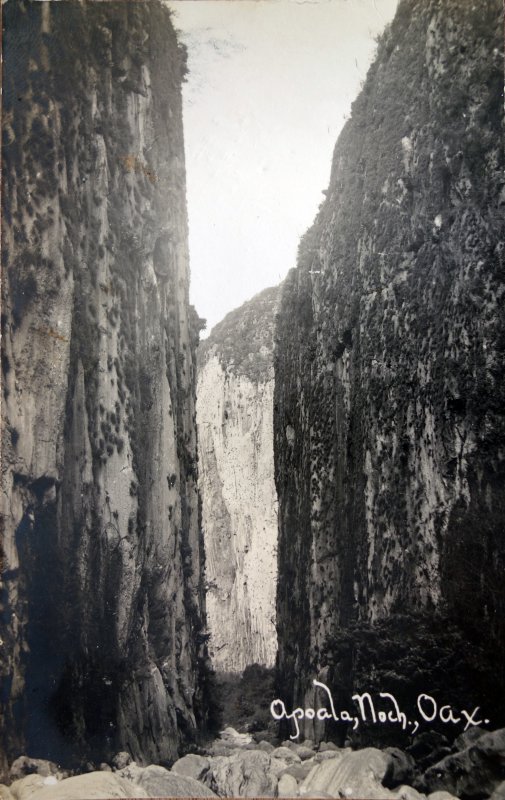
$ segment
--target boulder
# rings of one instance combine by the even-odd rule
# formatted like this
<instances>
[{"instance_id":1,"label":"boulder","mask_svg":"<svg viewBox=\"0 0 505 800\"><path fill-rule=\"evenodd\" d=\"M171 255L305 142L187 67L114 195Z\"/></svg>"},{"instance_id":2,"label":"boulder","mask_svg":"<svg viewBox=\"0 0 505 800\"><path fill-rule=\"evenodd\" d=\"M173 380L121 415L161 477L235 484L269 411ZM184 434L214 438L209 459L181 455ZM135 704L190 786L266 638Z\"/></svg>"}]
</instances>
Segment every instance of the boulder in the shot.
<instances>
[{"instance_id":1,"label":"boulder","mask_svg":"<svg viewBox=\"0 0 505 800\"><path fill-rule=\"evenodd\" d=\"M208 775L210 767L210 762L208 758L198 755L190 754L181 758L173 764L171 771L179 775L189 777L199 781L204 781L205 777Z\"/></svg>"},{"instance_id":2,"label":"boulder","mask_svg":"<svg viewBox=\"0 0 505 800\"><path fill-rule=\"evenodd\" d=\"M275 749L273 745L269 742L265 740L261 740L256 746L256 749L261 751L263 752L270 753Z\"/></svg>"},{"instance_id":3,"label":"boulder","mask_svg":"<svg viewBox=\"0 0 505 800\"><path fill-rule=\"evenodd\" d=\"M366 748L359 751L348 751L340 758L327 760L315 765L300 787L300 796L305 795L315 796L314 792L323 792L333 797L365 797L369 800L383 800L396 797L382 785L382 780L391 767L391 756L374 748Z\"/></svg>"},{"instance_id":4,"label":"boulder","mask_svg":"<svg viewBox=\"0 0 505 800\"><path fill-rule=\"evenodd\" d=\"M295 778L300 784L306 778L311 771L314 765L315 761L309 760L311 761L306 761L299 764L293 764L288 767L282 774L287 774Z\"/></svg>"},{"instance_id":5,"label":"boulder","mask_svg":"<svg viewBox=\"0 0 505 800\"><path fill-rule=\"evenodd\" d=\"M491 796L490 800L505 800L505 781L504 781L498 785ZM434 799L438 800L438 798ZM442 798L439 800L443 800Z\"/></svg>"},{"instance_id":6,"label":"boulder","mask_svg":"<svg viewBox=\"0 0 505 800\"><path fill-rule=\"evenodd\" d=\"M180 775L170 771L160 766L151 765L145 768L135 782L134 788L142 787L145 791L147 797L189 797L193 798L206 797L215 797L214 792L207 786L191 777Z\"/></svg>"},{"instance_id":7,"label":"boulder","mask_svg":"<svg viewBox=\"0 0 505 800\"><path fill-rule=\"evenodd\" d=\"M284 773L280 778L278 784L277 793L279 797L295 797L298 793L298 784L295 778L291 775Z\"/></svg>"},{"instance_id":8,"label":"boulder","mask_svg":"<svg viewBox=\"0 0 505 800\"><path fill-rule=\"evenodd\" d=\"M237 751L233 756L211 759L212 781L212 787L220 797L253 797L257 796L274 797L277 787L277 778L278 774L273 759L267 754L260 751L244 751Z\"/></svg>"},{"instance_id":9,"label":"boulder","mask_svg":"<svg viewBox=\"0 0 505 800\"><path fill-rule=\"evenodd\" d=\"M0 784L0 800L14 800L14 797L11 793L9 787L3 784Z\"/></svg>"},{"instance_id":10,"label":"boulder","mask_svg":"<svg viewBox=\"0 0 505 800\"><path fill-rule=\"evenodd\" d=\"M208 756L213 757L226 757L231 755L237 748L231 744L220 740L217 740L206 748L206 752Z\"/></svg>"},{"instance_id":11,"label":"boulder","mask_svg":"<svg viewBox=\"0 0 505 800\"><path fill-rule=\"evenodd\" d=\"M459 800L455 796L445 791L439 791L432 793L428 796L427 800ZM505 799L505 794L504 797Z\"/></svg>"},{"instance_id":12,"label":"boulder","mask_svg":"<svg viewBox=\"0 0 505 800\"><path fill-rule=\"evenodd\" d=\"M286 747L291 748L295 750L298 748L303 747L310 750L315 751L315 745L312 740L308 739L301 741L298 739L294 740L292 739L288 739L281 742L281 747Z\"/></svg>"},{"instance_id":13,"label":"boulder","mask_svg":"<svg viewBox=\"0 0 505 800\"><path fill-rule=\"evenodd\" d=\"M315 752L313 749L309 748L302 744L298 745L294 745L291 749L303 761L310 759L315 756Z\"/></svg>"},{"instance_id":14,"label":"boulder","mask_svg":"<svg viewBox=\"0 0 505 800\"><path fill-rule=\"evenodd\" d=\"M426 800L426 796L424 794L420 794L417 790L410 786L404 785L396 789L391 795L397 799L395 800Z\"/></svg>"},{"instance_id":15,"label":"boulder","mask_svg":"<svg viewBox=\"0 0 505 800\"><path fill-rule=\"evenodd\" d=\"M423 731L415 736L413 743L406 749L415 759L424 757L434 750L443 747L449 746L449 741L444 735L436 731Z\"/></svg>"},{"instance_id":16,"label":"boulder","mask_svg":"<svg viewBox=\"0 0 505 800\"><path fill-rule=\"evenodd\" d=\"M288 764L301 763L301 759L294 748L289 748L281 746L282 747L275 748L270 754L272 758L280 759L284 761ZM312 757L314 755L311 750L310 752Z\"/></svg>"},{"instance_id":17,"label":"boulder","mask_svg":"<svg viewBox=\"0 0 505 800\"><path fill-rule=\"evenodd\" d=\"M50 785L38 790L31 796L30 800L84 800L114 800L118 798L145 798L150 796L143 788L112 773L97 771L61 780L57 785Z\"/></svg>"},{"instance_id":18,"label":"boulder","mask_svg":"<svg viewBox=\"0 0 505 800\"><path fill-rule=\"evenodd\" d=\"M253 737L247 733L240 733L230 726L220 732L220 740L224 742L232 745L235 747L241 747L253 743L254 741Z\"/></svg>"},{"instance_id":19,"label":"boulder","mask_svg":"<svg viewBox=\"0 0 505 800\"><path fill-rule=\"evenodd\" d=\"M388 754L391 760L387 773L383 781L384 785L389 788L394 788L403 784L410 784L414 778L415 770L415 763L413 757L400 749L395 747L387 747L384 752Z\"/></svg>"},{"instance_id":20,"label":"boulder","mask_svg":"<svg viewBox=\"0 0 505 800\"><path fill-rule=\"evenodd\" d=\"M470 728L462 733L455 739L454 744L454 748L459 751L464 750L476 741L483 735L488 732L483 729L477 726L475 726Z\"/></svg>"},{"instance_id":21,"label":"boulder","mask_svg":"<svg viewBox=\"0 0 505 800\"><path fill-rule=\"evenodd\" d=\"M11 793L16 800L26 800L31 797L32 797L35 792L47 785L44 781L48 776L42 776L34 773L15 780L9 787Z\"/></svg>"},{"instance_id":22,"label":"boulder","mask_svg":"<svg viewBox=\"0 0 505 800\"><path fill-rule=\"evenodd\" d=\"M496 731L483 734L472 744L464 750L446 757L426 771L422 778L425 790L432 793L438 790L445 790L457 796L463 795L467 798L480 798L486 795L491 795L503 780L505 772L505 728Z\"/></svg>"},{"instance_id":23,"label":"boulder","mask_svg":"<svg viewBox=\"0 0 505 800\"><path fill-rule=\"evenodd\" d=\"M280 746L283 747L291 748L295 745L295 741L290 739L289 739L282 741Z\"/></svg>"},{"instance_id":24,"label":"boulder","mask_svg":"<svg viewBox=\"0 0 505 800\"><path fill-rule=\"evenodd\" d=\"M337 745L332 742L326 742L324 741L319 744L319 752L333 751L337 751L341 749Z\"/></svg>"},{"instance_id":25,"label":"boulder","mask_svg":"<svg viewBox=\"0 0 505 800\"><path fill-rule=\"evenodd\" d=\"M15 781L28 775L35 774L45 777L52 775L58 775L62 778L68 776L68 773L60 768L56 763L43 759L31 758L27 756L19 756L12 764L9 771L9 776L11 781Z\"/></svg>"},{"instance_id":26,"label":"boulder","mask_svg":"<svg viewBox=\"0 0 505 800\"><path fill-rule=\"evenodd\" d=\"M277 728L275 727L276 723L273 719L274 727L264 728L261 730L254 732L254 738L256 742L265 741L271 743L274 747L278 745Z\"/></svg>"},{"instance_id":27,"label":"boulder","mask_svg":"<svg viewBox=\"0 0 505 800\"><path fill-rule=\"evenodd\" d=\"M448 740L443 734L435 731L424 731L416 736L412 745L407 748L407 752L413 757L416 763L418 770L423 771L453 752Z\"/></svg>"},{"instance_id":28,"label":"boulder","mask_svg":"<svg viewBox=\"0 0 505 800\"><path fill-rule=\"evenodd\" d=\"M122 751L116 754L113 758L111 763L113 768L118 771L123 769L129 765L133 761L131 756L128 752Z\"/></svg>"},{"instance_id":29,"label":"boulder","mask_svg":"<svg viewBox=\"0 0 505 800\"><path fill-rule=\"evenodd\" d=\"M349 752L349 749L343 749L341 750L330 750L316 753L314 756L314 762L319 763L324 761L333 759L338 758L342 756L347 752Z\"/></svg>"},{"instance_id":30,"label":"boulder","mask_svg":"<svg viewBox=\"0 0 505 800\"><path fill-rule=\"evenodd\" d=\"M138 766L136 762L132 761L129 765L122 769L114 773L116 775L127 780L135 782L139 780L141 775L146 768Z\"/></svg>"}]
</instances>

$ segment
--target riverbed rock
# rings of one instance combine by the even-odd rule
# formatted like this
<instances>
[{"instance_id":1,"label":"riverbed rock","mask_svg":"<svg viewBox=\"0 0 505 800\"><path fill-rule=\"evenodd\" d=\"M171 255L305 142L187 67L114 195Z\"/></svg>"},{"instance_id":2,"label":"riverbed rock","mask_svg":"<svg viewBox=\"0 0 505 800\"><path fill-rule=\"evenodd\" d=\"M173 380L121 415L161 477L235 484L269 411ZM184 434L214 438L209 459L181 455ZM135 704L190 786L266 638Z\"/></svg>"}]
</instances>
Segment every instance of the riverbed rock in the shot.
<instances>
[{"instance_id":1,"label":"riverbed rock","mask_svg":"<svg viewBox=\"0 0 505 800\"><path fill-rule=\"evenodd\" d=\"M491 795L503 780L505 773L505 728L481 735L476 741L464 750L446 757L431 767L424 773L423 780L426 790L432 792L441 789L470 798L480 798L485 794Z\"/></svg>"},{"instance_id":2,"label":"riverbed rock","mask_svg":"<svg viewBox=\"0 0 505 800\"><path fill-rule=\"evenodd\" d=\"M399 787L390 795L398 800L426 800L426 796L420 793L414 788L411 786L405 785Z\"/></svg>"},{"instance_id":3,"label":"riverbed rock","mask_svg":"<svg viewBox=\"0 0 505 800\"><path fill-rule=\"evenodd\" d=\"M212 758L213 757L225 757L230 755L234 750L233 746L225 743L218 740L214 741L205 747L205 756Z\"/></svg>"},{"instance_id":4,"label":"riverbed rock","mask_svg":"<svg viewBox=\"0 0 505 800\"><path fill-rule=\"evenodd\" d=\"M192 797L190 798L212 797L216 796L212 790L207 786L191 777L176 774L160 766L151 765L143 770L142 773L135 783L135 787L140 787L147 792L146 796L155 797Z\"/></svg>"},{"instance_id":5,"label":"riverbed rock","mask_svg":"<svg viewBox=\"0 0 505 800\"><path fill-rule=\"evenodd\" d=\"M272 758L280 759L290 764L297 763L301 763L302 760L294 748L289 748L281 746L273 750L270 754ZM314 754L310 751L309 751L312 757Z\"/></svg>"},{"instance_id":6,"label":"riverbed rock","mask_svg":"<svg viewBox=\"0 0 505 800\"><path fill-rule=\"evenodd\" d=\"M111 761L113 769L120 771L132 763L132 758L130 754L125 751L121 751L116 754Z\"/></svg>"},{"instance_id":7,"label":"riverbed rock","mask_svg":"<svg viewBox=\"0 0 505 800\"><path fill-rule=\"evenodd\" d=\"M144 788L120 777L117 774L97 771L68 778L63 780L56 785L47 786L37 791L31 796L30 800L112 800L118 798L145 798L150 796Z\"/></svg>"},{"instance_id":8,"label":"riverbed rock","mask_svg":"<svg viewBox=\"0 0 505 800\"><path fill-rule=\"evenodd\" d=\"M315 766L300 786L300 795L307 795L314 796L314 792L325 792L334 797L358 797L370 800L389 798L395 796L382 786L382 781L391 765L391 758L386 754L374 748L366 748L356 752L349 751L340 759L327 760Z\"/></svg>"},{"instance_id":9,"label":"riverbed rock","mask_svg":"<svg viewBox=\"0 0 505 800\"><path fill-rule=\"evenodd\" d=\"M270 753L275 749L274 745L273 745L269 742L265 740L261 740L256 746L256 750L257 749L263 752Z\"/></svg>"},{"instance_id":10,"label":"riverbed rock","mask_svg":"<svg viewBox=\"0 0 505 800\"><path fill-rule=\"evenodd\" d=\"M171 771L179 775L192 778L198 781L204 781L205 777L208 775L210 767L210 763L209 759L203 756L193 754L189 754L176 761L172 766Z\"/></svg>"},{"instance_id":11,"label":"riverbed rock","mask_svg":"<svg viewBox=\"0 0 505 800\"><path fill-rule=\"evenodd\" d=\"M283 774L288 774L295 778L300 783L304 781L311 771L316 763L315 759L311 760L308 760L299 764L292 764L285 770Z\"/></svg>"},{"instance_id":12,"label":"riverbed rock","mask_svg":"<svg viewBox=\"0 0 505 800\"><path fill-rule=\"evenodd\" d=\"M31 774L35 774L43 776L56 775L62 778L68 776L68 772L62 769L55 763L44 759L31 758L28 756L24 755L17 758L12 764L9 771L9 776L11 781L15 781L23 777Z\"/></svg>"},{"instance_id":13,"label":"riverbed rock","mask_svg":"<svg viewBox=\"0 0 505 800\"><path fill-rule=\"evenodd\" d=\"M394 788L403 784L410 784L415 775L415 763L413 757L398 748L392 747L387 747L384 752L390 757L390 763L387 774L384 778L384 785L390 788Z\"/></svg>"},{"instance_id":14,"label":"riverbed rock","mask_svg":"<svg viewBox=\"0 0 505 800\"><path fill-rule=\"evenodd\" d=\"M319 745L319 752L332 751L336 751L341 749L334 743L330 741L331 742L322 741Z\"/></svg>"},{"instance_id":15,"label":"riverbed rock","mask_svg":"<svg viewBox=\"0 0 505 800\"><path fill-rule=\"evenodd\" d=\"M134 760L129 765L125 767L121 770L116 772L115 774L124 779L135 782L139 780L142 774L146 767L142 767L138 765Z\"/></svg>"},{"instance_id":16,"label":"riverbed rock","mask_svg":"<svg viewBox=\"0 0 505 800\"><path fill-rule=\"evenodd\" d=\"M10 791L16 800L26 800L33 795L33 794L46 786L45 782L45 777L36 773L32 773L21 778L19 778L10 785Z\"/></svg>"},{"instance_id":17,"label":"riverbed rock","mask_svg":"<svg viewBox=\"0 0 505 800\"><path fill-rule=\"evenodd\" d=\"M464 750L474 743L483 735L488 732L478 726L471 727L459 735L454 742L454 748L459 751Z\"/></svg>"},{"instance_id":18,"label":"riverbed rock","mask_svg":"<svg viewBox=\"0 0 505 800\"><path fill-rule=\"evenodd\" d=\"M339 750L330 750L316 753L313 758L314 762L319 763L329 760L341 757L347 752L349 752L349 748L345 749L343 748Z\"/></svg>"},{"instance_id":19,"label":"riverbed rock","mask_svg":"<svg viewBox=\"0 0 505 800\"><path fill-rule=\"evenodd\" d=\"M502 781L496 788L491 796L490 800L505 800L505 781ZM433 800L433 798L430 796L429 800ZM444 798L440 798L440 800L447 800ZM434 800L439 800L437 798Z\"/></svg>"},{"instance_id":20,"label":"riverbed rock","mask_svg":"<svg viewBox=\"0 0 505 800\"><path fill-rule=\"evenodd\" d=\"M303 744L296 744L291 748L293 751L303 761L310 759L314 757L315 753L314 749L310 748Z\"/></svg>"},{"instance_id":21,"label":"riverbed rock","mask_svg":"<svg viewBox=\"0 0 505 800\"><path fill-rule=\"evenodd\" d=\"M257 796L270 797L275 796L278 779L278 775L275 766L275 759L271 759L269 755L260 751L239 751L232 756L225 758L218 758L211 760L211 767L213 775L212 782L212 787L220 797L253 797Z\"/></svg>"},{"instance_id":22,"label":"riverbed rock","mask_svg":"<svg viewBox=\"0 0 505 800\"><path fill-rule=\"evenodd\" d=\"M284 773L279 779L277 790L278 797L292 797L297 795L298 791L298 784L296 779L291 775Z\"/></svg>"},{"instance_id":23,"label":"riverbed rock","mask_svg":"<svg viewBox=\"0 0 505 800\"><path fill-rule=\"evenodd\" d=\"M233 746L234 747L244 747L254 742L253 737L247 733L240 733L232 727L230 726L220 731L220 741Z\"/></svg>"}]
</instances>

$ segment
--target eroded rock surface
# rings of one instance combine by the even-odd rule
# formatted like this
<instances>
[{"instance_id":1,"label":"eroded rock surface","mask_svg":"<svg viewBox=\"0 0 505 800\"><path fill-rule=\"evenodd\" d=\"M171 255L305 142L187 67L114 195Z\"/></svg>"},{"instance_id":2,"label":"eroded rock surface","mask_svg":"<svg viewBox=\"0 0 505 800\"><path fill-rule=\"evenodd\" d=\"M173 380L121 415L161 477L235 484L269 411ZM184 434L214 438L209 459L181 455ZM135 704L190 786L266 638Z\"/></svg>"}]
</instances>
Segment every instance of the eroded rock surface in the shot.
<instances>
[{"instance_id":1,"label":"eroded rock surface","mask_svg":"<svg viewBox=\"0 0 505 800\"><path fill-rule=\"evenodd\" d=\"M239 672L252 662L273 666L276 651L275 604L277 513L273 468L273 330L278 288L266 290L227 316L200 346L198 356L197 414L200 462L200 488L202 499L202 522L205 539L208 617L211 634L211 650L216 668Z\"/></svg>"},{"instance_id":2,"label":"eroded rock surface","mask_svg":"<svg viewBox=\"0 0 505 800\"><path fill-rule=\"evenodd\" d=\"M176 758L180 740L190 741L205 722L202 677L206 663L205 647L199 636L205 617L196 479L195 356L199 321L188 302L188 264L184 158L180 88L186 62L164 5L150 0L140 3L10 3L4 8L3 157L3 436L2 447L3 581L2 609L3 757L23 752L72 764L74 757L103 760L124 749L142 763Z\"/></svg>"},{"instance_id":3,"label":"eroded rock surface","mask_svg":"<svg viewBox=\"0 0 505 800\"><path fill-rule=\"evenodd\" d=\"M473 5L462 0L402 0L390 29L381 38L376 59L336 145L329 188L314 225L301 241L298 265L286 278L281 298L276 336L274 417L276 482L279 500L278 669L280 689L290 708L323 705L326 696L311 689L314 677L333 688L337 707L347 708L354 688L393 692L410 712L419 692L435 692L446 703L478 705L495 726L502 719L505 590L504 507L505 446L503 358L504 329L503 142L503 8L498 0ZM302 734L320 739L326 732L317 721L304 720ZM335 724L330 737L344 742L346 726ZM378 725L371 735L376 740L389 734ZM463 730L445 728L452 737Z\"/></svg>"}]
</instances>

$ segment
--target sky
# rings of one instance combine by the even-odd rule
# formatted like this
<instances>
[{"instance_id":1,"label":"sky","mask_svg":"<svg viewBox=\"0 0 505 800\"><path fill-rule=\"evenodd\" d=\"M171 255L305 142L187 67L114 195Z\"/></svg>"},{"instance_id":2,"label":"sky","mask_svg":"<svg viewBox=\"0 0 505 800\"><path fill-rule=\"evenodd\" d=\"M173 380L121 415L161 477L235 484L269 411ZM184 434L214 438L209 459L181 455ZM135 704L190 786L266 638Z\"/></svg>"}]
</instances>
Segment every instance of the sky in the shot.
<instances>
[{"instance_id":1,"label":"sky","mask_svg":"<svg viewBox=\"0 0 505 800\"><path fill-rule=\"evenodd\" d=\"M183 106L186 161L191 277L191 301L208 324L204 337L224 316L263 289L278 284L296 263L297 242L313 221L328 185L334 145L375 53L375 38L393 17L398 0L169 0L168 5L175 11L174 23L188 49L189 74L183 88Z\"/></svg>"}]
</instances>

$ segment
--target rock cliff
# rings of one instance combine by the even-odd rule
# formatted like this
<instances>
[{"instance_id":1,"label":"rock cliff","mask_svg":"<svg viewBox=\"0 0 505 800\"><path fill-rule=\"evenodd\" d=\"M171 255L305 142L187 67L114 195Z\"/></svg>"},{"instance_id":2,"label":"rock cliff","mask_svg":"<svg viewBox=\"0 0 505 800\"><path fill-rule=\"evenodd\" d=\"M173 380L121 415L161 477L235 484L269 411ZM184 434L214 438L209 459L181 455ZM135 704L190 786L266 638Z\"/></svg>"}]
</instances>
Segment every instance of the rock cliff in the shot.
<instances>
[{"instance_id":1,"label":"rock cliff","mask_svg":"<svg viewBox=\"0 0 505 800\"><path fill-rule=\"evenodd\" d=\"M505 472L504 378L503 371L504 326L503 51L501 2L493 0L474 5L461 0L401 0L395 19L379 42L377 56L335 148L329 187L313 226L300 243L298 264L285 281L280 306L275 359L275 463L279 510L279 583L277 595L280 691L289 704L313 704L312 678L324 678L348 701L353 688L393 691L410 705L421 691L434 692L446 702L464 702L483 707L493 723L502 722L505 591L503 581L505 561L503 483ZM320 738L324 724L305 720L305 735ZM342 738L342 724L332 734Z\"/></svg>"},{"instance_id":2,"label":"rock cliff","mask_svg":"<svg viewBox=\"0 0 505 800\"><path fill-rule=\"evenodd\" d=\"M2 514L3 524L2 662L4 755L25 753L69 762L77 757L101 758L124 749L142 763L170 761L205 722L206 651L201 630L205 623L202 552L196 479L195 356L200 321L188 303L188 260L181 88L186 62L163 4L149 0L141 3L7 3L4 8L3 370Z\"/></svg>"},{"instance_id":3,"label":"rock cliff","mask_svg":"<svg viewBox=\"0 0 505 800\"><path fill-rule=\"evenodd\" d=\"M273 330L278 288L268 289L225 317L200 346L198 354L197 414L200 460L200 489L202 500L202 521L205 542L208 619L211 633L211 651L215 665L223 670L240 671L249 663L273 665L276 651L275 602L277 523L277 504L273 472Z\"/></svg>"}]
</instances>

